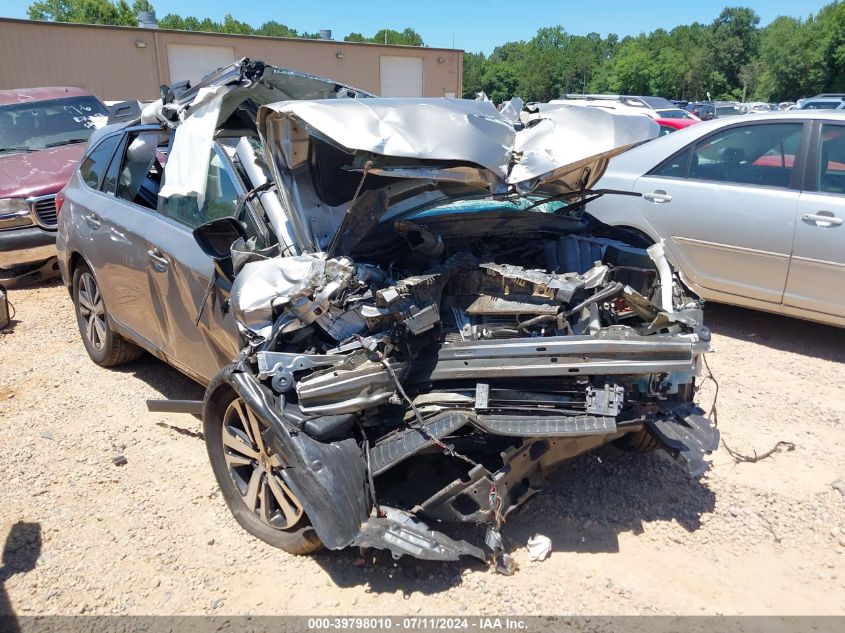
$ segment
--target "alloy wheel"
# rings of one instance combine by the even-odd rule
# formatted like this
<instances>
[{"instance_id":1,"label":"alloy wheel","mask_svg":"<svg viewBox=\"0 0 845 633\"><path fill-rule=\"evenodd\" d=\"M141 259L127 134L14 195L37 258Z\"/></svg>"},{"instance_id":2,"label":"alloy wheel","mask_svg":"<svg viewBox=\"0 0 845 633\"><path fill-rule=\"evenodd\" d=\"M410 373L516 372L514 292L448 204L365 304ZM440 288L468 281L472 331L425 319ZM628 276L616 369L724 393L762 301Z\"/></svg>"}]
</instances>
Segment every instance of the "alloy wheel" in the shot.
<instances>
[{"instance_id":1,"label":"alloy wheel","mask_svg":"<svg viewBox=\"0 0 845 633\"><path fill-rule=\"evenodd\" d=\"M273 454L266 445L261 434L261 427L255 415L242 399L238 398L230 403L224 415L222 433L223 452L229 473L246 507L264 523L275 529L286 530L295 526L304 517L304 511L299 501L283 480L280 473L282 464L277 455Z\"/></svg>"},{"instance_id":2,"label":"alloy wheel","mask_svg":"<svg viewBox=\"0 0 845 633\"><path fill-rule=\"evenodd\" d=\"M86 337L93 348L99 352L103 349L106 339L106 331L105 308L99 288L92 274L86 271L79 277L78 298L79 310L83 321Z\"/></svg>"}]
</instances>

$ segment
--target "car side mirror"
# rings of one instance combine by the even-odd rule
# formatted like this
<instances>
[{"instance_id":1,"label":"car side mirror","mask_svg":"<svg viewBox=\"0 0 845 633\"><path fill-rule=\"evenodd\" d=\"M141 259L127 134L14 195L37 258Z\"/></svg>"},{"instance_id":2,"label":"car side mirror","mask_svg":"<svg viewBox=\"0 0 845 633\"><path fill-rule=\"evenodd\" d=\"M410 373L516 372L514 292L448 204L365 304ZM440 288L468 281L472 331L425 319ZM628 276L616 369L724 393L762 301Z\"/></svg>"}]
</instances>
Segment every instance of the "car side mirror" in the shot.
<instances>
[{"instance_id":1,"label":"car side mirror","mask_svg":"<svg viewBox=\"0 0 845 633\"><path fill-rule=\"evenodd\" d=\"M214 261L215 272L218 276L231 282L234 277L231 254L232 244L239 238L247 239L247 234L242 224L233 217L225 217L209 221L193 229L193 237L202 251Z\"/></svg>"},{"instance_id":2,"label":"car side mirror","mask_svg":"<svg viewBox=\"0 0 845 633\"><path fill-rule=\"evenodd\" d=\"M231 257L231 245L239 238L247 239L247 235L245 229L239 221L232 217L223 217L201 224L193 230L193 235L201 250L215 261Z\"/></svg>"}]
</instances>

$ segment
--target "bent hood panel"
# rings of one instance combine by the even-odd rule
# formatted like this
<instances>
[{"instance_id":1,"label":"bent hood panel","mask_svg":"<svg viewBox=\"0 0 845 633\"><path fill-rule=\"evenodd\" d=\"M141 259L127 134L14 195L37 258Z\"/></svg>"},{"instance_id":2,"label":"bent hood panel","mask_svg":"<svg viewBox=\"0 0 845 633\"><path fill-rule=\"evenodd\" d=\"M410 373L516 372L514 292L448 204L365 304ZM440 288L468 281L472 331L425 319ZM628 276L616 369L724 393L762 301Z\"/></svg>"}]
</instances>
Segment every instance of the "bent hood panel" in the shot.
<instances>
[{"instance_id":1,"label":"bent hood panel","mask_svg":"<svg viewBox=\"0 0 845 633\"><path fill-rule=\"evenodd\" d=\"M523 113L522 121L500 114L490 102L446 99L377 99L290 101L262 106L258 112L258 129L278 181L290 191L285 205L294 214L298 240L304 250L319 249L310 226L314 221L315 198L307 166L314 138L325 141L350 155L345 169L366 167L372 173L397 179L392 191L399 193L427 181L436 188L455 182L497 195L524 195L539 189L552 193L564 193L590 188L601 177L610 158L658 135L659 126L649 117L616 114L592 108L558 107L541 112ZM336 221L325 222L336 227L348 204L327 210L323 204L321 214L334 213Z\"/></svg>"},{"instance_id":2,"label":"bent hood panel","mask_svg":"<svg viewBox=\"0 0 845 633\"><path fill-rule=\"evenodd\" d=\"M602 110L562 107L530 115L527 125L517 127L512 120L501 115L490 102L436 99L375 99L361 100L331 100L282 102L261 107L258 117L259 132L266 141L272 141L271 151L280 150L289 169L297 167L306 158L289 150L297 138L295 130L302 125L311 135L318 135L349 151L371 153L386 157L465 163L482 167L499 181L516 187L537 179L536 185L550 183L576 166L608 158L632 146L657 136L658 126L648 117L613 114Z\"/></svg>"},{"instance_id":3,"label":"bent hood panel","mask_svg":"<svg viewBox=\"0 0 845 633\"><path fill-rule=\"evenodd\" d=\"M293 140L295 126L303 125L347 150L368 152L388 157L467 162L479 165L504 179L507 174L516 133L513 126L500 117L492 103L464 100L375 98L360 101L346 100L328 100L274 103L259 110L258 123L261 135L269 135L279 143L286 143L286 138ZM286 160L287 166L294 169L299 161L288 151Z\"/></svg>"}]
</instances>

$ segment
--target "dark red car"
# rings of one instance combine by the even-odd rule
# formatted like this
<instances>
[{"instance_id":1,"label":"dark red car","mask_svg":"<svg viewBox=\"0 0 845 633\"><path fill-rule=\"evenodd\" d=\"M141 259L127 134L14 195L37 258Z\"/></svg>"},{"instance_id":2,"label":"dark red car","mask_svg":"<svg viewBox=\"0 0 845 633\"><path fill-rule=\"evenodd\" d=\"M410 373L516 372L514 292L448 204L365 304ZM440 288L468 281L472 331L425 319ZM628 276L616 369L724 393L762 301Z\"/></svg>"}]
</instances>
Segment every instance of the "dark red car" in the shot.
<instances>
[{"instance_id":1,"label":"dark red car","mask_svg":"<svg viewBox=\"0 0 845 633\"><path fill-rule=\"evenodd\" d=\"M88 138L98 124L98 118L105 122L109 110L100 100L85 90L70 87L0 90L0 278L13 276L41 263L55 255L56 207L56 194L67 182L74 168L84 152Z\"/></svg>"}]
</instances>

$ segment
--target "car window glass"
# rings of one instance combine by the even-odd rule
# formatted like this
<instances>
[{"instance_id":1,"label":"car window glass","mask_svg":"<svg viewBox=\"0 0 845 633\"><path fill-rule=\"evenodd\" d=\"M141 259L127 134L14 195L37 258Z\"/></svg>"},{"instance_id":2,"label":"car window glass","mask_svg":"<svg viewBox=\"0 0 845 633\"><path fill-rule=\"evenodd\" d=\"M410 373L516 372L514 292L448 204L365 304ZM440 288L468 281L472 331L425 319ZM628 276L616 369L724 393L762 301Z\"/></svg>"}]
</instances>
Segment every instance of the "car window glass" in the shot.
<instances>
[{"instance_id":1,"label":"car window glass","mask_svg":"<svg viewBox=\"0 0 845 633\"><path fill-rule=\"evenodd\" d=\"M212 149L209 164L208 178L206 184L206 195L202 208L198 208L196 196L184 196L174 195L169 197L162 210L163 214L191 229L211 220L234 215L239 201L238 189L232 176L226 168L224 160Z\"/></svg>"},{"instance_id":2,"label":"car window glass","mask_svg":"<svg viewBox=\"0 0 845 633\"><path fill-rule=\"evenodd\" d=\"M92 96L77 96L66 98L40 101L36 100L12 105L0 106L0 152L19 150L36 150L76 143L86 142L98 125L98 121L105 122L109 112L102 103Z\"/></svg>"},{"instance_id":3,"label":"car window glass","mask_svg":"<svg viewBox=\"0 0 845 633\"><path fill-rule=\"evenodd\" d=\"M837 109L841 102L833 101L818 101L814 102L808 102L804 103L801 107L803 109Z\"/></svg>"},{"instance_id":4,"label":"car window glass","mask_svg":"<svg viewBox=\"0 0 845 633\"><path fill-rule=\"evenodd\" d=\"M107 169L101 183L100 190L106 193L114 194L116 193L118 177L123 160L127 140L127 136L123 135L119 145Z\"/></svg>"},{"instance_id":5,"label":"car window glass","mask_svg":"<svg viewBox=\"0 0 845 633\"><path fill-rule=\"evenodd\" d=\"M823 192L841 194L845 193L845 126L823 124L822 129L821 143L819 148L818 191Z\"/></svg>"},{"instance_id":6,"label":"car window glass","mask_svg":"<svg viewBox=\"0 0 845 633\"><path fill-rule=\"evenodd\" d=\"M160 141L160 134L154 131L129 134L127 139L126 148L121 165L116 184L116 196L150 209L156 209L159 191L161 184L163 170L162 157L156 154Z\"/></svg>"},{"instance_id":7,"label":"car window glass","mask_svg":"<svg viewBox=\"0 0 845 633\"><path fill-rule=\"evenodd\" d=\"M788 187L798 145L803 127L802 123L796 122L732 127L717 133L698 143L695 147L690 165L689 177L695 179L766 186Z\"/></svg>"},{"instance_id":8,"label":"car window glass","mask_svg":"<svg viewBox=\"0 0 845 633\"><path fill-rule=\"evenodd\" d=\"M92 150L81 164L80 169L80 174L87 185L93 188L98 188L102 176L118 144L121 139L121 135L114 135L105 139Z\"/></svg>"},{"instance_id":9,"label":"car window glass","mask_svg":"<svg viewBox=\"0 0 845 633\"><path fill-rule=\"evenodd\" d=\"M651 173L651 175L670 177L682 178L686 177L687 169L690 159L691 149L687 149L664 163Z\"/></svg>"}]
</instances>

